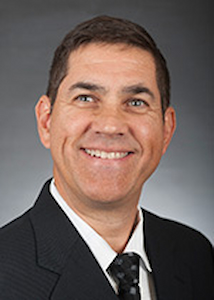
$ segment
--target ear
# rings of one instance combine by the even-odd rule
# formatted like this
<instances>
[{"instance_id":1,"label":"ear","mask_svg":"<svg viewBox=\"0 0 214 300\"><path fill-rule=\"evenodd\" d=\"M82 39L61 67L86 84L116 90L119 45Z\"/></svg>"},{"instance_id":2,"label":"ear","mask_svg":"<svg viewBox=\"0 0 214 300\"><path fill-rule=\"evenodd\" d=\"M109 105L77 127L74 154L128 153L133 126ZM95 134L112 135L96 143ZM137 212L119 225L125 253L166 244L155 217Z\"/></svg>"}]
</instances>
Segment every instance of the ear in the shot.
<instances>
[{"instance_id":1,"label":"ear","mask_svg":"<svg viewBox=\"0 0 214 300\"><path fill-rule=\"evenodd\" d=\"M162 154L164 154L166 151L171 141L171 140L176 128L176 116L175 111L172 107L168 107L166 111L165 110L164 119L164 142Z\"/></svg>"},{"instance_id":2,"label":"ear","mask_svg":"<svg viewBox=\"0 0 214 300\"><path fill-rule=\"evenodd\" d=\"M51 111L51 102L49 98L45 95L43 95L39 100L37 104L36 103L35 111L37 122L38 134L39 132L40 139L42 143L46 148L50 148L50 131Z\"/></svg>"}]
</instances>

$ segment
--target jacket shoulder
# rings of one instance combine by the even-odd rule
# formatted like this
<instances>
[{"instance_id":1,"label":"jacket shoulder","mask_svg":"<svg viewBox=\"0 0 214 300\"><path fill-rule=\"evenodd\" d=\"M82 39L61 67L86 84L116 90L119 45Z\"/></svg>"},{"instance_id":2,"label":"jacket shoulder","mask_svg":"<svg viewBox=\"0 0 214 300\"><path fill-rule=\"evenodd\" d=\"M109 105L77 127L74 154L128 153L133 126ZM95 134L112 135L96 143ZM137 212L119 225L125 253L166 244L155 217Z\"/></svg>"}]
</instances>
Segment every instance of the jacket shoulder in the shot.
<instances>
[{"instance_id":1,"label":"jacket shoulder","mask_svg":"<svg viewBox=\"0 0 214 300\"><path fill-rule=\"evenodd\" d=\"M37 249L34 230L31 223L30 214L32 208L24 214L0 229L0 291L1 299L13 300L20 299L26 300L30 299L34 300L39 299L47 299L50 294L57 276L53 273L48 272L46 269L42 268L38 265Z\"/></svg>"},{"instance_id":2,"label":"jacket shoulder","mask_svg":"<svg viewBox=\"0 0 214 300\"><path fill-rule=\"evenodd\" d=\"M210 243L208 240L202 233L195 229L189 226L176 221L161 217L148 211L144 210L145 226L146 226L155 231L162 231L163 235L167 238L173 237L173 239L182 240L186 239L191 241L206 243Z\"/></svg>"},{"instance_id":3,"label":"jacket shoulder","mask_svg":"<svg viewBox=\"0 0 214 300\"><path fill-rule=\"evenodd\" d=\"M31 242L33 233L29 218L29 210L22 215L4 226L0 229L0 253L6 249L6 251L9 255L8 250L14 251L13 250L15 248L23 242L24 244L29 243ZM10 244L12 245L10 248Z\"/></svg>"},{"instance_id":4,"label":"jacket shoulder","mask_svg":"<svg viewBox=\"0 0 214 300\"><path fill-rule=\"evenodd\" d=\"M212 250L212 246L210 242L202 233L197 230L173 220L172 220L158 216L150 212L144 210L145 226L145 230L147 234L151 234L156 237L161 236L162 243L169 243L170 241L175 243L183 248L194 249L196 246L198 250L207 249L208 251Z\"/></svg>"},{"instance_id":5,"label":"jacket shoulder","mask_svg":"<svg viewBox=\"0 0 214 300\"><path fill-rule=\"evenodd\" d=\"M213 247L208 239L201 233L195 229L188 226L175 221L160 217L148 211L144 211L145 224L145 228L146 246L148 251L152 251L153 245L159 245L163 250L167 247L173 249L173 251L176 255L179 260L186 261L186 265L191 265L203 269L208 263L214 273L214 254Z\"/></svg>"},{"instance_id":6,"label":"jacket shoulder","mask_svg":"<svg viewBox=\"0 0 214 300\"><path fill-rule=\"evenodd\" d=\"M179 291L186 291L190 289L192 295L192 299L214 299L214 254L212 245L206 237L196 230L178 222L163 218L146 211L144 211L144 220L145 242L146 251L150 260L153 269L158 279L162 278L166 278L166 268L169 273L168 265L173 275L176 274L176 278L182 283L186 283L186 289L179 287ZM162 280L160 285L165 284ZM187 296L186 299L191 296Z\"/></svg>"}]
</instances>

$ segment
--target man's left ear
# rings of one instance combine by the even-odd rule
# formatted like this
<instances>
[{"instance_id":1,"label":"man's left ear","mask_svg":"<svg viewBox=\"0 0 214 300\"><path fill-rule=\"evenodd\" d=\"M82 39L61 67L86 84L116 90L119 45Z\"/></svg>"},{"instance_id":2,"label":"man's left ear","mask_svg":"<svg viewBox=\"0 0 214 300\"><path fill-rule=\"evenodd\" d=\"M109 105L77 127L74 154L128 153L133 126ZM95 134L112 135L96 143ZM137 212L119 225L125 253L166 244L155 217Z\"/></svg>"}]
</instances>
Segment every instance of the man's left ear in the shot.
<instances>
[{"instance_id":1,"label":"man's left ear","mask_svg":"<svg viewBox=\"0 0 214 300\"><path fill-rule=\"evenodd\" d=\"M169 145L176 128L176 116L174 108L170 107L168 107L165 112L164 117L164 142L162 154L164 154L166 151Z\"/></svg>"},{"instance_id":2,"label":"man's left ear","mask_svg":"<svg viewBox=\"0 0 214 300\"><path fill-rule=\"evenodd\" d=\"M39 132L40 139L42 143L46 148L50 148L50 132L51 112L51 100L45 95L43 95L39 100L37 104L36 103L35 111L37 122L38 134Z\"/></svg>"}]
</instances>

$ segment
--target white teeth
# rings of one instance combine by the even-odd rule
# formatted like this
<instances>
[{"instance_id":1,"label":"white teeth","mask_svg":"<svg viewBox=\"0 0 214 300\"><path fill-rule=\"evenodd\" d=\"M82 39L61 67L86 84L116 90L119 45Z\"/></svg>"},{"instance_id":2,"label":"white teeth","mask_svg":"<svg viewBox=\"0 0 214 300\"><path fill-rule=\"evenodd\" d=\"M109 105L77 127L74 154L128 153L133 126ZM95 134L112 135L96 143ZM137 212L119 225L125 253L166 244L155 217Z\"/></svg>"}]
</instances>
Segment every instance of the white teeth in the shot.
<instances>
[{"instance_id":1,"label":"white teeth","mask_svg":"<svg viewBox=\"0 0 214 300\"><path fill-rule=\"evenodd\" d=\"M85 149L85 152L91 156L104 159L118 159L123 158L128 155L128 152L108 152L97 150L95 150Z\"/></svg>"}]
</instances>

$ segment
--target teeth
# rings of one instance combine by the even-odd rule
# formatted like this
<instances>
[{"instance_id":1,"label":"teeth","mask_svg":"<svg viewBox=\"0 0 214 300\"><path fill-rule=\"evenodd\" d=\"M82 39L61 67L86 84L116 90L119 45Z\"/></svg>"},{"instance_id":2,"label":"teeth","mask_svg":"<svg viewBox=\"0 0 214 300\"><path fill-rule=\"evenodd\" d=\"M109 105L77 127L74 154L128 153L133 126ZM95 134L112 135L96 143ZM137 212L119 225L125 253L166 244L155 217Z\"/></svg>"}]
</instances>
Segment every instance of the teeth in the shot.
<instances>
[{"instance_id":1,"label":"teeth","mask_svg":"<svg viewBox=\"0 0 214 300\"><path fill-rule=\"evenodd\" d=\"M95 150L85 149L85 152L91 156L104 159L118 159L123 158L128 155L128 152L108 152L97 150Z\"/></svg>"}]
</instances>

